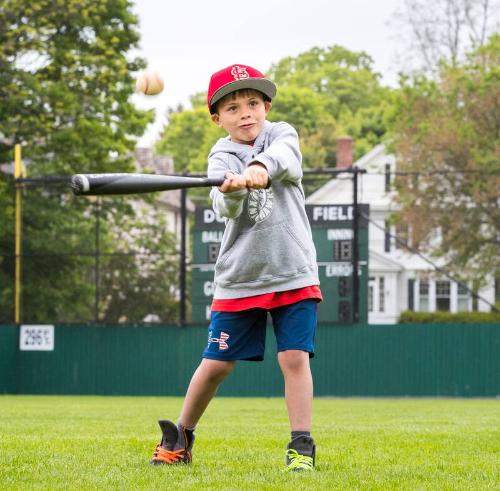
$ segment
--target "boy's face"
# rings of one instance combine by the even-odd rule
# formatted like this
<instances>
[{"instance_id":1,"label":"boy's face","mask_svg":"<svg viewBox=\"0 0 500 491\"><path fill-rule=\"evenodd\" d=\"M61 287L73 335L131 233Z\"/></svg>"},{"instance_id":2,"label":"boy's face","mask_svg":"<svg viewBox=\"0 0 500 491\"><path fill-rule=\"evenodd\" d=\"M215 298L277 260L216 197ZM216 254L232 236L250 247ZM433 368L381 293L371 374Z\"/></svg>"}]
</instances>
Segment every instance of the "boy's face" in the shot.
<instances>
[{"instance_id":1,"label":"boy's face","mask_svg":"<svg viewBox=\"0 0 500 491\"><path fill-rule=\"evenodd\" d=\"M249 144L253 143L262 129L267 115L271 107L271 102L265 101L261 93L254 91L246 91L242 94L238 93L228 96L220 101L217 113L212 115L212 120L220 127L224 128L228 133L232 141L238 143Z\"/></svg>"}]
</instances>

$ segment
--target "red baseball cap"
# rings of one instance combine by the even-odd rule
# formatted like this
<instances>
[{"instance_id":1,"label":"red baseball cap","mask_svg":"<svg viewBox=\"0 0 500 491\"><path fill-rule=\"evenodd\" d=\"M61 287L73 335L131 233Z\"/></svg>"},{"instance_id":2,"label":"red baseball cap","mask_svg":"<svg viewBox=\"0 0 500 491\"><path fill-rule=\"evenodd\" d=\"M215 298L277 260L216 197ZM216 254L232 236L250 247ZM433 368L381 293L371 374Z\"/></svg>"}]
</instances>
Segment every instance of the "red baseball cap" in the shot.
<instances>
[{"instance_id":1,"label":"red baseball cap","mask_svg":"<svg viewBox=\"0 0 500 491\"><path fill-rule=\"evenodd\" d=\"M230 93L242 89L253 89L261 92L271 100L276 94L276 85L270 80L265 78L263 74L255 68L241 64L236 64L227 67L213 74L210 80L208 91L207 100L208 108L212 114L214 104Z\"/></svg>"}]
</instances>

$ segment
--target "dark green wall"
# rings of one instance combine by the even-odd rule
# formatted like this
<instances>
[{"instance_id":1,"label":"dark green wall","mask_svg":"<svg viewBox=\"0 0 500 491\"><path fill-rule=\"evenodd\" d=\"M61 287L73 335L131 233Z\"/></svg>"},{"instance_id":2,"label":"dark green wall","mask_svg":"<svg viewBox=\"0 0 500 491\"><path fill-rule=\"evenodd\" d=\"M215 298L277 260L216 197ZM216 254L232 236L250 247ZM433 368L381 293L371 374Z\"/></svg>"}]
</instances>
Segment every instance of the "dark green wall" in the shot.
<instances>
[{"instance_id":1,"label":"dark green wall","mask_svg":"<svg viewBox=\"0 0 500 491\"><path fill-rule=\"evenodd\" d=\"M317 353L312 363L316 396L443 396L492 397L500 395L500 325L436 325L340 326L322 324L318 328L316 339ZM0 330L0 393L57 394L183 395L192 374L198 364L207 336L206 327L198 326L189 327L77 326L55 326L55 350L51 352L18 351L18 327L1 325ZM283 393L283 383L275 358L275 345L273 331L269 329L265 363L241 362L219 391L219 395L242 396L277 396Z\"/></svg>"},{"instance_id":2,"label":"dark green wall","mask_svg":"<svg viewBox=\"0 0 500 491\"><path fill-rule=\"evenodd\" d=\"M16 360L18 353L18 327L11 325L0 325L0 393L15 393L17 386L17 379L15 371Z\"/></svg>"}]
</instances>

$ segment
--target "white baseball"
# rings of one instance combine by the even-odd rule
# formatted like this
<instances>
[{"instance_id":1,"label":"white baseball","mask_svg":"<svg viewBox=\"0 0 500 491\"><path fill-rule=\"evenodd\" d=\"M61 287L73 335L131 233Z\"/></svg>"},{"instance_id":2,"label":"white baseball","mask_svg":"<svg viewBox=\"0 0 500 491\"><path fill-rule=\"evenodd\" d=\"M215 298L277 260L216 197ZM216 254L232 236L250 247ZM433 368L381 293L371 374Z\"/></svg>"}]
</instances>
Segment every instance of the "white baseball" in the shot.
<instances>
[{"instance_id":1,"label":"white baseball","mask_svg":"<svg viewBox=\"0 0 500 491\"><path fill-rule=\"evenodd\" d=\"M162 92L164 87L164 83L162 79L158 73L153 71L146 71L139 74L139 75L136 81L136 91L143 94L148 95L156 95Z\"/></svg>"}]
</instances>

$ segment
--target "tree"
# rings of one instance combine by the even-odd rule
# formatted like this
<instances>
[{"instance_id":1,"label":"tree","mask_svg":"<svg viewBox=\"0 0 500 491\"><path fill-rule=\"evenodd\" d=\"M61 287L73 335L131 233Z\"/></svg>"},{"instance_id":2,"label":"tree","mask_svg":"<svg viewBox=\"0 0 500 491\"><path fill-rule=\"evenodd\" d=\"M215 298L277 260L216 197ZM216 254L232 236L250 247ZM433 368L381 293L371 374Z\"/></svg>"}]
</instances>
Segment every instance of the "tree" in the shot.
<instances>
[{"instance_id":1,"label":"tree","mask_svg":"<svg viewBox=\"0 0 500 491\"><path fill-rule=\"evenodd\" d=\"M129 100L133 90L133 73L145 66L144 60L131 56L131 51L139 45L138 18L131 12L132 2L125 0L35 0L27 3L20 0L5 0L0 10L0 162L12 161L13 143L22 143L24 160L30 177L85 172L124 172L133 170L131 155L137 139L152 119L153 113L137 110ZM24 289L25 311L30 321L77 320L93 318L92 311L87 315L94 302L93 276L95 235L94 206L88 199L74 199L59 190L38 187L25 189L24 222ZM13 208L11 204L0 208L0 249L7 252L0 264L0 313L10 312L13 278L13 263L11 259L13 239ZM116 201L116 205L107 211L106 220L102 220L100 234L103 248L107 243L116 244L115 230L121 226L134 228L138 222L131 207ZM12 190L12 179L6 178L3 191ZM1 200L12 203L12 195L8 192Z\"/></svg>"},{"instance_id":2,"label":"tree","mask_svg":"<svg viewBox=\"0 0 500 491\"><path fill-rule=\"evenodd\" d=\"M405 0L403 6L395 16L395 23L401 32L401 38L408 40L404 54L404 63L407 69L417 69L429 74L435 74L442 60L454 66L464 61L466 53L477 49L484 45L491 34L497 32L500 27L499 15L500 5L499 0Z\"/></svg>"},{"instance_id":3,"label":"tree","mask_svg":"<svg viewBox=\"0 0 500 491\"><path fill-rule=\"evenodd\" d=\"M333 167L335 160L335 141L337 136L347 134L355 139L354 153L356 158L360 157L375 145L381 142L387 130L393 95L390 89L380 84L380 76L372 70L372 58L366 52L352 52L340 46L334 46L327 48L316 47L295 57L285 58L272 66L269 75L277 83L279 88L275 103L280 105L280 99L284 94L288 99L286 104L289 113L293 113L295 105L316 107L315 112L310 111L308 118L298 122L296 126L303 140L304 156L311 154L311 160L305 159L307 166L318 167L329 165ZM293 99L286 93L291 89L298 90L308 90L317 96L313 98L304 94Z\"/></svg>"},{"instance_id":4,"label":"tree","mask_svg":"<svg viewBox=\"0 0 500 491\"><path fill-rule=\"evenodd\" d=\"M125 215L111 233L104 237L103 252L108 252L102 258L100 283L99 308L99 320L107 323L130 322L137 323L152 317L155 322L171 323L178 321L178 272L179 258L177 252L177 240L173 234L165 232L167 226L163 209L140 202L136 202L132 213ZM111 199L102 207L103 219L110 211L112 215L115 205Z\"/></svg>"},{"instance_id":5,"label":"tree","mask_svg":"<svg viewBox=\"0 0 500 491\"><path fill-rule=\"evenodd\" d=\"M169 112L168 123L155 147L157 153L171 155L174 159L176 172L206 172L207 162L207 156L212 146L218 138L225 136L224 132L211 121L203 94L194 94L190 100L192 108Z\"/></svg>"},{"instance_id":6,"label":"tree","mask_svg":"<svg viewBox=\"0 0 500 491\"><path fill-rule=\"evenodd\" d=\"M378 75L372 69L372 59L364 52L357 53L338 46L327 48L314 48L296 57L285 58L270 68L267 75L277 83L279 89L268 118L272 121L285 120L294 126L300 134L305 167L322 167L335 164L335 142L338 135L349 133L355 140L355 156L359 157L382 140L387 130L393 95L391 89L381 86ZM168 123L156 148L158 152L172 154L178 171L205 171L207 155L211 147L224 133L211 122L205 103L205 94L193 95L191 102L192 108L176 112L170 111Z\"/></svg>"},{"instance_id":7,"label":"tree","mask_svg":"<svg viewBox=\"0 0 500 491\"><path fill-rule=\"evenodd\" d=\"M500 218L498 194L500 181L500 35L493 35L487 44L470 54L465 63L442 65L438 77L431 79L421 76L404 79L399 101L398 117L395 123L395 147L398 158L398 170L409 172L408 177L399 178L401 206L400 220L409 224L413 232L414 240L445 259L448 268L463 276L480 280L500 270ZM432 234L437 230L441 233L441 243L436 247L430 247Z\"/></svg>"},{"instance_id":8,"label":"tree","mask_svg":"<svg viewBox=\"0 0 500 491\"><path fill-rule=\"evenodd\" d=\"M25 157L37 161L30 170L31 175L41 175L49 172L102 171L119 168L130 169L129 153L145 126L152 118L151 114L135 109L129 100L133 85L132 72L144 67L144 61L138 58L127 60L127 53L138 44L137 19L130 11L132 3L126 0L79 0L57 1L39 0L28 3L18 0L6 0L0 12L0 131L5 139L25 144ZM11 148L0 142L0 158L4 161L10 157Z\"/></svg>"}]
</instances>

